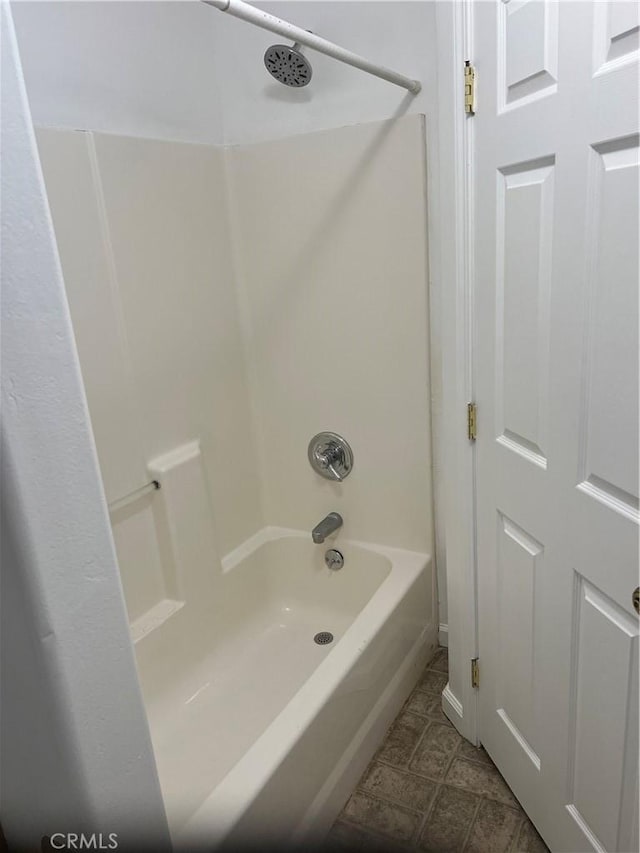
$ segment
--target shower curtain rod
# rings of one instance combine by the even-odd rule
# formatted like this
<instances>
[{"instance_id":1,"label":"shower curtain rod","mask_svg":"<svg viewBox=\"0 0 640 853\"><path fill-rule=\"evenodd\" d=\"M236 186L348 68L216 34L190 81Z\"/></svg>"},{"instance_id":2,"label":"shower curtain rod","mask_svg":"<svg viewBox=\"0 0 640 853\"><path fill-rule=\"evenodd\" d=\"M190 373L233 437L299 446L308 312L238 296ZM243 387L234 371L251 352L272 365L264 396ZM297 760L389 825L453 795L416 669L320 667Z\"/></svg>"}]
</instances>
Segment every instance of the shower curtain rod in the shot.
<instances>
[{"instance_id":1,"label":"shower curtain rod","mask_svg":"<svg viewBox=\"0 0 640 853\"><path fill-rule=\"evenodd\" d=\"M382 66L377 65L362 57L308 31L289 23L240 0L201 0L206 4L267 30L278 34L380 78L406 89L414 95L421 91L421 83Z\"/></svg>"}]
</instances>

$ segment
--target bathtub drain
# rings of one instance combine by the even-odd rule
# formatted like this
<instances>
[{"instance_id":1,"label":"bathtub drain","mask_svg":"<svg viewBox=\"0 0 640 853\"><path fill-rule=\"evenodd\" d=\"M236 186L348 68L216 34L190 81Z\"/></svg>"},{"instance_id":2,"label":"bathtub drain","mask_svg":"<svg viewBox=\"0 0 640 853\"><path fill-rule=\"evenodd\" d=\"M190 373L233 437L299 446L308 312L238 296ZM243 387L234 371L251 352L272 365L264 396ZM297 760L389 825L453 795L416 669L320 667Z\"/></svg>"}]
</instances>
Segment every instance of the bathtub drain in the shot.
<instances>
[{"instance_id":1,"label":"bathtub drain","mask_svg":"<svg viewBox=\"0 0 640 853\"><path fill-rule=\"evenodd\" d=\"M323 631L318 633L314 637L314 642L321 645L328 644L332 642L334 638L333 634L327 631Z\"/></svg>"}]
</instances>

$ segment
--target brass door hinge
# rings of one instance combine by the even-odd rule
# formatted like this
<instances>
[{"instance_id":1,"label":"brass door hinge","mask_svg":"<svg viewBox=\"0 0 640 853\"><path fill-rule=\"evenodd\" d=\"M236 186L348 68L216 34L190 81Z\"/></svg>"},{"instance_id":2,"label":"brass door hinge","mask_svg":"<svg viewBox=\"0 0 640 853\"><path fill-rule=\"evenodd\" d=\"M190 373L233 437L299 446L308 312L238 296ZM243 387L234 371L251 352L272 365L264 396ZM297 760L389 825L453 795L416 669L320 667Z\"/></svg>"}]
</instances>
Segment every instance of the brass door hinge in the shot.
<instances>
[{"instance_id":1,"label":"brass door hinge","mask_svg":"<svg viewBox=\"0 0 640 853\"><path fill-rule=\"evenodd\" d=\"M475 69L468 60L465 61L464 74L464 97L465 113L471 115L475 114Z\"/></svg>"},{"instance_id":2,"label":"brass door hinge","mask_svg":"<svg viewBox=\"0 0 640 853\"><path fill-rule=\"evenodd\" d=\"M471 683L473 688L475 689L479 688L479 662L478 658L471 659Z\"/></svg>"},{"instance_id":3,"label":"brass door hinge","mask_svg":"<svg viewBox=\"0 0 640 853\"><path fill-rule=\"evenodd\" d=\"M467 404L467 429L468 439L471 441L475 441L477 432L477 408L475 403L471 402Z\"/></svg>"}]
</instances>

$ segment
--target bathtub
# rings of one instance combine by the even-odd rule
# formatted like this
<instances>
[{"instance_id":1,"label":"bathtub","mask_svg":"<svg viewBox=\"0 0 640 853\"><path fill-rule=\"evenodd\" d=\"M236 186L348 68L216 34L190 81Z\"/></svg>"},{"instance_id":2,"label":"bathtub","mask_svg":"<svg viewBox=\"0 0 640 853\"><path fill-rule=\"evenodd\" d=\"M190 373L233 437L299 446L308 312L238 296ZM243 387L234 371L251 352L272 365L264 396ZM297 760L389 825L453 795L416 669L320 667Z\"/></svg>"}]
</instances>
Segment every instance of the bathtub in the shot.
<instances>
[{"instance_id":1,"label":"bathtub","mask_svg":"<svg viewBox=\"0 0 640 853\"><path fill-rule=\"evenodd\" d=\"M138 662L158 771L174 845L178 849L268 840L298 844L323 837L435 648L437 632L433 618L433 575L429 555L332 538L323 545L314 545L308 532L266 527L223 560L207 599L175 613L173 638L165 632L165 647L140 642ZM333 572L324 565L324 552L334 546L344 554L344 568ZM334 640L322 646L313 640L319 632L331 632Z\"/></svg>"}]
</instances>

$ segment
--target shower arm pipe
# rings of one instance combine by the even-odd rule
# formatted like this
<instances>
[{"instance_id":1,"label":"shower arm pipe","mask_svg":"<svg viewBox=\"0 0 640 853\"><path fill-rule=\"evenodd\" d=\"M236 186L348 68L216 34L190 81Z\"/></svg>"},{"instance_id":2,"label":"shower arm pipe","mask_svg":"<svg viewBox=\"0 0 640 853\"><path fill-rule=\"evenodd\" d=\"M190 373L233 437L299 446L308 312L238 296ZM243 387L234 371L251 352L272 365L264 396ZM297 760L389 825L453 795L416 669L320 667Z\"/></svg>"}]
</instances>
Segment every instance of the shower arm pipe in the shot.
<instances>
[{"instance_id":1,"label":"shower arm pipe","mask_svg":"<svg viewBox=\"0 0 640 853\"><path fill-rule=\"evenodd\" d=\"M304 29L289 23L240 0L201 0L206 4L259 27L265 29L345 63L406 89L415 95L421 91L421 83L382 66L375 64L364 58Z\"/></svg>"}]
</instances>

